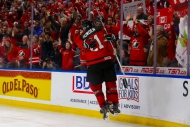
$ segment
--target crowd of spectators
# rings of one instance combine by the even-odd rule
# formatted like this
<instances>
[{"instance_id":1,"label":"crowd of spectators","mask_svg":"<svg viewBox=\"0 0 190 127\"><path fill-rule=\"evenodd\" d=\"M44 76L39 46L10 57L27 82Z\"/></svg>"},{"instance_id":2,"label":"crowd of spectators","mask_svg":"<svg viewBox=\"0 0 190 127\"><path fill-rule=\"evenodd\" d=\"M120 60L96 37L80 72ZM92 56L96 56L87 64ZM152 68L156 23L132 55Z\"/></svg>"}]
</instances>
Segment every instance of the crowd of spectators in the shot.
<instances>
[{"instance_id":1,"label":"crowd of spectators","mask_svg":"<svg viewBox=\"0 0 190 127\"><path fill-rule=\"evenodd\" d=\"M75 37L75 34L81 32L81 21L87 18L90 10L90 19L92 22L98 15L97 8L104 19L106 25L112 25L117 26L120 30L120 23L121 9L120 0L93 0L89 11L88 1L84 0L29 0L0 0L0 68L22 68L26 69L31 67L35 69L71 70L86 70L86 66L80 66L80 53L79 48L76 47L73 41ZM163 27L157 24L156 33L153 33L154 17L153 0L146 0L146 11L141 7L139 7L134 15L129 14L124 18L123 33L131 38L130 40L122 40L122 50L120 47L120 39L117 40L116 47L119 59L121 55L123 66L153 66L153 57L155 53L157 58L156 65L159 67L178 67L178 63L175 57L176 41L179 34L179 25L180 19L174 10L173 13L173 22L171 22L171 30L166 33ZM170 7L169 1L163 0L157 2L158 9ZM158 38L156 43L157 47L155 51L153 47L154 35ZM33 21L31 17L31 1L34 4ZM133 29L129 28L128 23L130 20L134 21ZM142 24L139 20L147 20L147 24ZM134 2L134 0L130 1L124 0L124 4L130 2ZM123 52L120 54L120 49ZM33 29L31 26L33 23Z\"/></svg>"}]
</instances>

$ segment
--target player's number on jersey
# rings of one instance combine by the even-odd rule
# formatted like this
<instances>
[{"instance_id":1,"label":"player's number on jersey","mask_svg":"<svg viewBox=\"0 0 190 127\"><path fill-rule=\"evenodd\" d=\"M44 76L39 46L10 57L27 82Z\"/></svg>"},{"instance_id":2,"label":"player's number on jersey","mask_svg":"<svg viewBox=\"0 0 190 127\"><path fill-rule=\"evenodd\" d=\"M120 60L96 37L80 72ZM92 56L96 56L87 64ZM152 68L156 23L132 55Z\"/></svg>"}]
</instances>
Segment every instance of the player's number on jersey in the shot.
<instances>
[{"instance_id":1,"label":"player's number on jersey","mask_svg":"<svg viewBox=\"0 0 190 127\"><path fill-rule=\"evenodd\" d=\"M100 49L104 48L104 47L101 42L97 35L94 35L94 39L98 42L99 48ZM98 51L98 48L92 49L94 48L90 48L91 51Z\"/></svg>"}]
</instances>

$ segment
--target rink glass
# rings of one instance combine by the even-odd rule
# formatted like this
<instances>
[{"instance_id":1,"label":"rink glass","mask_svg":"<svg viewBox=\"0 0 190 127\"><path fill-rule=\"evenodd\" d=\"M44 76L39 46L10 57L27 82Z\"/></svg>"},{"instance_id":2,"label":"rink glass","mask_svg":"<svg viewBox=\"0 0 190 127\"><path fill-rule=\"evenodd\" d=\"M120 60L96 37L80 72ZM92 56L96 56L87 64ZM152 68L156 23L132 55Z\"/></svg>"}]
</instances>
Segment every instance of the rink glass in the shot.
<instances>
[{"instance_id":1,"label":"rink glass","mask_svg":"<svg viewBox=\"0 0 190 127\"><path fill-rule=\"evenodd\" d=\"M154 7L152 11L157 12L153 14L151 19L148 15L148 19L141 22L146 24L150 21L147 20L152 20L153 24L149 29L152 29L152 34L154 34L152 42L157 42L155 43L148 42L148 45L145 46L149 49L151 47L153 51L152 64L150 65L140 66L136 65L134 66L124 62L129 59L130 53L130 49L131 41L123 34L121 33L125 33L123 26L123 22L125 21L128 11L131 13L131 17L133 17L134 13L138 13L138 8L130 8L132 5L131 3L126 4L125 1L121 0L121 5L124 5L119 7L118 15L113 17L120 21L119 28L120 28L119 37L117 44L118 45L117 50L119 61L124 72L129 73L136 73L151 74L178 75L182 75L184 76L189 75L190 51L190 45L188 45L190 42L188 38L188 31L190 27L188 20L189 14L186 14L187 8L183 10L173 11L171 7L167 7L167 5L161 5L165 8L164 12L168 11L168 16L167 13L163 14L163 10L160 9L160 5L153 3ZM183 20L183 25L179 24L179 27L175 26L175 35L178 31L177 40L167 44L170 46L169 44L174 43L176 51L171 51L175 53L176 58L172 60L168 60L167 65L163 66L162 64L158 64L158 58L156 50L159 49L157 39L156 33L158 32L158 25L163 26L164 30L167 34L167 37L170 38L171 30L171 26L175 16L180 17L180 22L181 24ZM40 66L36 67L29 61L28 67L16 68L17 69L28 69L37 70L60 71L65 71L59 67L55 69L42 69L43 61L40 62ZM35 5L31 4L31 31L35 30L34 29L33 18L34 12L33 10ZM80 65L75 63L75 68L71 71L85 71L85 69L79 69ZM115 60L115 68L117 72L121 72L121 69L116 59ZM32 47L34 40L33 36L34 36L32 31L29 39L31 47ZM145 2L141 1L133 1L135 2L140 2L134 5L144 7ZM87 4L91 10L93 8L90 2L94 1L89 0ZM92 19L91 14L89 11L85 14L88 16L88 19ZM75 62L79 60L79 56L76 52L75 57ZM30 53L29 57L30 57L32 61L32 48L30 48ZM1 66L1 68L10 68L13 66ZM148 56L145 62L148 63ZM51 60L47 59L46 64ZM1 64L4 61L0 59ZM173 4L177 4L175 0ZM150 50L147 50L148 54L149 54ZM144 10L145 14L148 12ZM123 57L124 56L127 58L123 59ZM121 50L125 48L125 51ZM181 4L179 0L178 3ZM160 11L157 11L157 7L158 9ZM78 54L80 52L77 50ZM106 19L107 21L110 19ZM15 55L15 59L17 59L16 57ZM170 51L172 50L168 49ZM188 4L189 6L189 1Z\"/></svg>"}]
</instances>

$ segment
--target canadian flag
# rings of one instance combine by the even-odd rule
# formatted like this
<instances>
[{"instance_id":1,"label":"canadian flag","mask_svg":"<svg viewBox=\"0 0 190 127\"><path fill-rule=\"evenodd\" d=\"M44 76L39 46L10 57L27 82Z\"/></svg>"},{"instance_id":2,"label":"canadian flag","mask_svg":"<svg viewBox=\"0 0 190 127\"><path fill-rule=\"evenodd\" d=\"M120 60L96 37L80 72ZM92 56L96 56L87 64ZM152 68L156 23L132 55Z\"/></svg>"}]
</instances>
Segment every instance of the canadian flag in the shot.
<instances>
[{"instance_id":1,"label":"canadian flag","mask_svg":"<svg viewBox=\"0 0 190 127\"><path fill-rule=\"evenodd\" d=\"M183 66L185 68L187 68L187 50L188 34L188 19L187 14L184 18L180 18L179 30L180 32L178 39L176 50L176 59L177 59L179 64Z\"/></svg>"}]
</instances>

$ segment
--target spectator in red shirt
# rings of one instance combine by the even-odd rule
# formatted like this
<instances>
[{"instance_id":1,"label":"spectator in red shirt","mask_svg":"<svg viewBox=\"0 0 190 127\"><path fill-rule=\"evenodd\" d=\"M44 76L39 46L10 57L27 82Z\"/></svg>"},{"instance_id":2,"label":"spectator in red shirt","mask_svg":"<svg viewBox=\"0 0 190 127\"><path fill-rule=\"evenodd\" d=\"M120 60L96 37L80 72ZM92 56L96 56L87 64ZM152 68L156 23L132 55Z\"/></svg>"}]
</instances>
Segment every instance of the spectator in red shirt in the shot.
<instances>
[{"instance_id":1,"label":"spectator in red shirt","mask_svg":"<svg viewBox=\"0 0 190 127\"><path fill-rule=\"evenodd\" d=\"M140 66L145 66L146 64L146 60L147 56L145 52L144 51L145 45L146 45L148 40L147 39L148 32L145 30L137 20L136 17L136 15L134 15L133 18L134 23L133 28L133 30L130 30L130 28L128 28L128 31L131 31L131 35L128 35L131 37L130 46L130 63L131 65ZM128 22L131 17L129 13L128 16L126 18L126 23L128 23Z\"/></svg>"},{"instance_id":2,"label":"spectator in red shirt","mask_svg":"<svg viewBox=\"0 0 190 127\"><path fill-rule=\"evenodd\" d=\"M29 45L28 41L29 41L27 36L25 36L27 35L23 36L22 40L22 44L19 46L18 51L18 66L21 68L28 68L29 67L28 64L29 61L28 61L30 50L29 51L29 47L28 43Z\"/></svg>"},{"instance_id":3,"label":"spectator in red shirt","mask_svg":"<svg viewBox=\"0 0 190 127\"><path fill-rule=\"evenodd\" d=\"M3 42L1 46L1 53L3 57L4 61L4 67L7 68L14 68L18 67L17 64L17 60L16 62L18 52L16 47L11 44L11 41L9 37L7 37Z\"/></svg>"},{"instance_id":4,"label":"spectator in red shirt","mask_svg":"<svg viewBox=\"0 0 190 127\"><path fill-rule=\"evenodd\" d=\"M32 65L32 68L40 68L40 64L41 52L41 47L39 43L39 37L36 35L33 36L32 48L32 52L30 51L31 47L30 43L27 45L30 45L29 49L30 53L30 56L33 58L29 58L29 65L31 61Z\"/></svg>"},{"instance_id":5,"label":"spectator in red shirt","mask_svg":"<svg viewBox=\"0 0 190 127\"><path fill-rule=\"evenodd\" d=\"M74 58L75 51L72 50L71 45L72 41L68 42L69 41L66 42L65 47L66 49L61 48L61 39L59 39L58 49L62 55L62 70L74 70L74 60L73 62Z\"/></svg>"}]
</instances>

